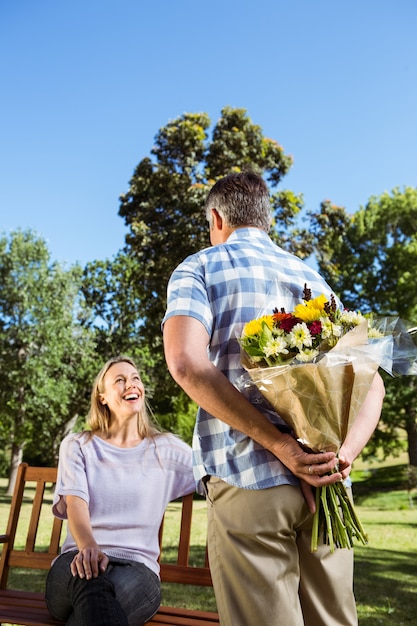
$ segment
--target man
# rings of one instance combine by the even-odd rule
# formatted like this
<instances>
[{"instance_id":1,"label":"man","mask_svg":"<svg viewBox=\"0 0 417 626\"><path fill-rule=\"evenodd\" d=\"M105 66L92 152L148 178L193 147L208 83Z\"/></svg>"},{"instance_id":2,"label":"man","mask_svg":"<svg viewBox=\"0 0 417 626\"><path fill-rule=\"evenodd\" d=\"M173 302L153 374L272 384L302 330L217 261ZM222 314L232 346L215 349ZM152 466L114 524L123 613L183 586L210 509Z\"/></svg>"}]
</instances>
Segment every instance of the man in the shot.
<instances>
[{"instance_id":1,"label":"man","mask_svg":"<svg viewBox=\"0 0 417 626\"><path fill-rule=\"evenodd\" d=\"M336 549L332 554L327 545L320 545L316 553L310 551L312 517L315 507L312 488L329 484L348 477L352 463L370 437L379 418L384 392L381 378L377 375L352 429L340 451L339 471L328 475L338 462L333 453L309 454L304 452L278 416L263 405L251 403L234 385L243 372L238 341L244 324L264 312L266 304L291 311L302 300L304 284L308 285L314 296L331 294L331 290L320 275L300 260L276 246L268 236L271 220L271 209L268 189L263 179L250 171L224 177L215 184L207 197L206 208L212 246L189 257L172 273L168 289L168 304L163 326L166 361L173 378L199 406L193 445L196 477L204 482L207 492L209 557L221 626L349 626L357 624L353 585L353 550Z\"/></svg>"}]
</instances>

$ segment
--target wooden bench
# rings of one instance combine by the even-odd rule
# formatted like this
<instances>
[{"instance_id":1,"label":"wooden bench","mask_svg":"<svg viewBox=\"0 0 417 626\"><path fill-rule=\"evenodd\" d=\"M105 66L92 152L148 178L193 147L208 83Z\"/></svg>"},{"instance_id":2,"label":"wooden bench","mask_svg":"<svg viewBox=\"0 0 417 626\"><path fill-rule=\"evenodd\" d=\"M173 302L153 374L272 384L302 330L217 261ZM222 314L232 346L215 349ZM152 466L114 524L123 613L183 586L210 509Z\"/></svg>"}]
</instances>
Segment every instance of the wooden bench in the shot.
<instances>
[{"instance_id":1,"label":"wooden bench","mask_svg":"<svg viewBox=\"0 0 417 626\"><path fill-rule=\"evenodd\" d=\"M0 561L0 624L5 623L34 626L62 626L63 622L55 619L48 613L43 591L22 591L9 588L9 574L13 568L27 569L29 574L35 570L49 570L51 562L58 554L62 531L62 521L53 517L51 510L51 490L56 480L56 468L32 467L23 462L19 467L5 535L0 535L0 542L3 546ZM161 551L161 580L165 583L174 583L211 587L212 583L206 555L204 566L195 566L189 564L191 530L192 526L193 495L183 497L179 536L175 563L164 562L162 555L164 521L159 531ZM215 612L165 606L161 606L158 612L148 624L162 624L174 626L198 626L219 624L219 618ZM25 500L25 488L34 486L35 490L26 535L25 545L23 549L16 547L15 542L20 515L22 511L22 504ZM41 513L50 519L50 535L46 540L37 538ZM49 492L49 503L44 502ZM49 540L49 546L44 547Z\"/></svg>"}]
</instances>

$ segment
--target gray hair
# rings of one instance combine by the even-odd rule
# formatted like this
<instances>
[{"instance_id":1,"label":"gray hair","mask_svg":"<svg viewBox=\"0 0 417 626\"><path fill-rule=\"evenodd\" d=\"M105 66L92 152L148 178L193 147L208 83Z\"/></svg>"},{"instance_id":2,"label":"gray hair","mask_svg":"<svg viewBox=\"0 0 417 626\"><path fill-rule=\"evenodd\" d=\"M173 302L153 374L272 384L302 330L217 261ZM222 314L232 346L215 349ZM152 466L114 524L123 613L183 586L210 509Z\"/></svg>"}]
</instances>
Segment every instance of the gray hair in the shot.
<instances>
[{"instance_id":1,"label":"gray hair","mask_svg":"<svg viewBox=\"0 0 417 626\"><path fill-rule=\"evenodd\" d=\"M260 228L268 233L271 225L271 205L268 187L262 177L250 171L230 174L217 181L208 194L205 205L207 221L211 222L210 209L216 209L229 227L254 226Z\"/></svg>"}]
</instances>

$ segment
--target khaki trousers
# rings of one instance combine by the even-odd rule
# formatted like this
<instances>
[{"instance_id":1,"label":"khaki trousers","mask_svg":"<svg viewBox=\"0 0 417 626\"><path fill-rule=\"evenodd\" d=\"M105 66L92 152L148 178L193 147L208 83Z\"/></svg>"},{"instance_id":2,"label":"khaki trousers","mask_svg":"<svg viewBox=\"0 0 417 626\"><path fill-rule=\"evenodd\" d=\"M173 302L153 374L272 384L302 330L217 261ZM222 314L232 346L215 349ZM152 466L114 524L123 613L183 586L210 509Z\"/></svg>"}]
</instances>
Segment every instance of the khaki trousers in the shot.
<instances>
[{"instance_id":1,"label":"khaki trousers","mask_svg":"<svg viewBox=\"0 0 417 626\"><path fill-rule=\"evenodd\" d=\"M357 618L353 587L353 550L336 549L332 554L327 546L320 544L317 552L311 554L310 547L312 516L309 512L299 488L287 485L261 490L247 490L234 487L212 476L207 483L209 558L221 626L357 626Z\"/></svg>"}]
</instances>

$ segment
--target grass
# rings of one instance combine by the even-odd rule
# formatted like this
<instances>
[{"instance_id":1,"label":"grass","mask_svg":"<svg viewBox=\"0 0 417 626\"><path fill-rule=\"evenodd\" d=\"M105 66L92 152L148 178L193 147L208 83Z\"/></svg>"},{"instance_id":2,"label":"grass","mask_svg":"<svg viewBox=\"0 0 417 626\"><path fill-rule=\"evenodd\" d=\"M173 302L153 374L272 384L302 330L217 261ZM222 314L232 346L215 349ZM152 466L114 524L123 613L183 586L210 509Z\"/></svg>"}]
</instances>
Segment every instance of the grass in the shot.
<instances>
[{"instance_id":1,"label":"grass","mask_svg":"<svg viewBox=\"0 0 417 626\"><path fill-rule=\"evenodd\" d=\"M417 584L417 493L409 494L406 487L405 471L407 466L405 456L382 462L357 462L353 473L355 505L369 538L368 546L356 545L355 550L355 573L354 582L360 626L410 626L416 623L415 603ZM212 589L163 583L163 603L205 610L216 610ZM197 501L195 505L191 559L193 564L203 564L206 527L205 501ZM177 541L179 522L177 505L172 504L168 507L164 533L163 560L170 561L173 552L171 548ZM11 573L10 587L41 591L44 587L45 572L26 572L21 570ZM0 533L5 532L5 528L10 500L5 494L6 481L0 478ZM47 534L46 522L41 522L41 533ZM50 501L46 508L46 518L50 515Z\"/></svg>"},{"instance_id":2,"label":"grass","mask_svg":"<svg viewBox=\"0 0 417 626\"><path fill-rule=\"evenodd\" d=\"M355 571L354 582L360 626L401 626L416 624L415 602L417 586L417 491L408 492L406 481L406 455L383 462L366 463L357 461L353 474L355 505L369 538L368 546L355 546Z\"/></svg>"},{"instance_id":3,"label":"grass","mask_svg":"<svg viewBox=\"0 0 417 626\"><path fill-rule=\"evenodd\" d=\"M385 511L378 511L376 515L370 511L366 514L361 509L360 514L369 535L369 545L355 548L355 572L354 581L360 626L399 625L410 625L416 623L415 597L417 585L416 513L401 511L391 513L389 523Z\"/></svg>"}]
</instances>

